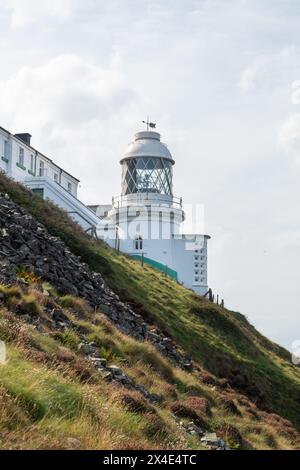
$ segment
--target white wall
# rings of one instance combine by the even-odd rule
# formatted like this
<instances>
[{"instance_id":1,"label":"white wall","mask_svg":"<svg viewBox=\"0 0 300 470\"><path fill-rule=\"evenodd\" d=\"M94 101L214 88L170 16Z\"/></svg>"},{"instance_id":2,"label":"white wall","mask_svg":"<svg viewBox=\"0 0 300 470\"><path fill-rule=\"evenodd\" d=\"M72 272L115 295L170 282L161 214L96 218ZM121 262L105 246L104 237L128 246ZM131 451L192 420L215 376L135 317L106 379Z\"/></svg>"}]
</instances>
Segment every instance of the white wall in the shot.
<instances>
[{"instance_id":1,"label":"white wall","mask_svg":"<svg viewBox=\"0 0 300 470\"><path fill-rule=\"evenodd\" d=\"M207 275L207 238L202 235L193 235L195 236L182 235L182 237L177 236L174 240L174 248L175 270L180 273L179 280L186 286L203 295L207 292L208 288ZM198 277L198 281L196 281L196 277Z\"/></svg>"},{"instance_id":2,"label":"white wall","mask_svg":"<svg viewBox=\"0 0 300 470\"><path fill-rule=\"evenodd\" d=\"M4 161L3 159L7 157L9 158L9 155L5 155L5 141L8 141L8 138L5 132L0 129L0 169L5 172L7 173L8 171L8 166L9 162Z\"/></svg>"},{"instance_id":3,"label":"white wall","mask_svg":"<svg viewBox=\"0 0 300 470\"><path fill-rule=\"evenodd\" d=\"M61 208L66 210L75 221L76 221L86 230L97 226L99 222L99 218L80 201L59 185L53 181L46 177L28 177L23 183L32 190L43 190L43 198L48 199L59 206Z\"/></svg>"},{"instance_id":4,"label":"white wall","mask_svg":"<svg viewBox=\"0 0 300 470\"><path fill-rule=\"evenodd\" d=\"M45 156L41 154L21 140L17 138L5 130L0 128L0 169L13 179L22 183L34 190L42 190L44 199L48 199L67 211L71 216L75 220L86 230L97 227L100 219L77 198L78 180L70 175ZM4 161L1 157L4 157L4 143L6 139L9 143L9 149L8 162ZM23 149L24 155L23 163L21 166L19 161L20 149ZM34 167L31 172L31 155L33 155L33 159ZM55 181L55 172L59 176ZM43 167L40 166L40 162L43 162Z\"/></svg>"},{"instance_id":5,"label":"white wall","mask_svg":"<svg viewBox=\"0 0 300 470\"><path fill-rule=\"evenodd\" d=\"M28 175L33 176L31 173L31 155L33 155L34 166L33 173L37 176L45 176L54 181L55 172L58 176L58 183L65 189L70 192L73 196L77 197L78 186L79 182L76 179L60 168L51 160L8 132L1 128L0 129L0 168L4 171L11 177L17 181L23 182L28 176ZM9 141L10 150L9 161L8 163L3 161L2 157L4 157L4 142L5 140ZM24 152L24 163L23 168L20 167L19 162L19 151L20 147ZM43 161L43 170L40 175L40 162ZM71 187L69 191L69 183Z\"/></svg>"},{"instance_id":6,"label":"white wall","mask_svg":"<svg viewBox=\"0 0 300 470\"><path fill-rule=\"evenodd\" d=\"M117 211L112 210L106 222L110 222L110 227L108 231L101 231L101 234L110 246L115 248L116 244L114 227L116 222L118 222L119 250L129 254L142 254L146 257L165 265L177 272L178 281L187 287L192 289L203 296L208 290L207 279L207 237L203 235L193 235L191 236L178 234L178 223L182 217L177 212L174 225L170 223L170 212L173 212L174 208L165 208L163 216L159 216L162 207L153 208L153 205L151 208L151 218L147 217L145 211L140 210L140 215L136 217L128 215L125 207ZM143 238L142 249L135 249L135 235ZM134 220L134 225L130 227L128 232L126 223L129 217L129 221ZM165 239L161 235L169 233L171 236ZM158 239L151 238L154 232L158 237ZM130 210L143 209L137 206ZM156 227L156 230L151 231L151 227ZM134 226L138 229L135 233ZM119 213L119 219L115 216ZM113 238L105 238L113 235ZM198 267L194 264L197 263Z\"/></svg>"}]
</instances>

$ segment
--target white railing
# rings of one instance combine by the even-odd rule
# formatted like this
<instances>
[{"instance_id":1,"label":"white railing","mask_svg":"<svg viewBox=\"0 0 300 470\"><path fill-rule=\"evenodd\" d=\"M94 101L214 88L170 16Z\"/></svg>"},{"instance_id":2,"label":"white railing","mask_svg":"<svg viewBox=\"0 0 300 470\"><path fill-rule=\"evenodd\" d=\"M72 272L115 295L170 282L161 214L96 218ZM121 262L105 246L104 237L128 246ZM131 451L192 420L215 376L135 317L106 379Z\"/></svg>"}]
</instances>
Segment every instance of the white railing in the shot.
<instances>
[{"instance_id":1,"label":"white railing","mask_svg":"<svg viewBox=\"0 0 300 470\"><path fill-rule=\"evenodd\" d=\"M149 202L149 204L170 205L176 206L182 208L183 203L182 198L167 195L152 193L135 193L128 195L122 195L112 198L112 208L120 208L125 207L129 205L137 205L144 204Z\"/></svg>"}]
</instances>

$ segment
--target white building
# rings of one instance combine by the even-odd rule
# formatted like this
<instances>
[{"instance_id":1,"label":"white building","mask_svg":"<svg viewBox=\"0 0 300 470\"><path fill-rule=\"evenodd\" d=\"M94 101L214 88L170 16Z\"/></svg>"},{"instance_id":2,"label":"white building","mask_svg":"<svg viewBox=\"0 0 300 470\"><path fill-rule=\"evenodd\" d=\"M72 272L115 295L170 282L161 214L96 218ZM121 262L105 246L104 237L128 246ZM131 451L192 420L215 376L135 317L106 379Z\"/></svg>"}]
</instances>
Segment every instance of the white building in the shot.
<instances>
[{"instance_id":1,"label":"white building","mask_svg":"<svg viewBox=\"0 0 300 470\"><path fill-rule=\"evenodd\" d=\"M114 199L112 205L92 206L93 211L103 220L97 232L109 245L163 271L171 277L202 295L206 294L208 290L207 275L207 240L211 237L203 234L186 235L181 233L181 225L185 218L181 199L174 197L173 192L172 177L174 161L171 154L166 145L161 142L159 133L147 130L138 132L120 162L122 167L122 195Z\"/></svg>"},{"instance_id":2,"label":"white building","mask_svg":"<svg viewBox=\"0 0 300 470\"><path fill-rule=\"evenodd\" d=\"M67 211L73 219L77 221L86 231L94 230L99 223L99 219L92 210L85 206L77 197L77 193L79 180L58 166L53 161L31 146L31 135L27 133L14 135L0 126L0 170L4 171L7 175L17 181L21 182L43 198L48 199Z\"/></svg>"},{"instance_id":3,"label":"white building","mask_svg":"<svg viewBox=\"0 0 300 470\"><path fill-rule=\"evenodd\" d=\"M31 145L31 135L27 133L14 135L0 126L0 169L17 181L21 182L43 198L48 199L67 211L86 231L95 232L111 246L159 269L174 279L202 295L208 292L207 273L207 240L211 237L203 234L182 234L181 227L185 215L182 205L182 199L174 197L172 180L174 160L166 145L160 141L160 134L150 130L138 132L121 160L122 172L122 189L121 196L112 199L114 203L87 207L77 197L79 180L61 168Z\"/></svg>"}]
</instances>

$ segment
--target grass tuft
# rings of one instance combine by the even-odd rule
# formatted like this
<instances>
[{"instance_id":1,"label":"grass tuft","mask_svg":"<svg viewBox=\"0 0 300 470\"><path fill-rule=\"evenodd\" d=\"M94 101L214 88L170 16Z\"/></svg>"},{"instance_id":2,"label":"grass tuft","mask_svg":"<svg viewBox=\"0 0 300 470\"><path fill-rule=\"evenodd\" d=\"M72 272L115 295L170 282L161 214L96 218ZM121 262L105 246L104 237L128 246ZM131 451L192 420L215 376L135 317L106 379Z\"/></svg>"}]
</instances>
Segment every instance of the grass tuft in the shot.
<instances>
[{"instance_id":1,"label":"grass tuft","mask_svg":"<svg viewBox=\"0 0 300 470\"><path fill-rule=\"evenodd\" d=\"M62 306L72 310L77 315L82 318L88 317L91 310L84 299L78 298L71 295L67 295L60 297L60 302Z\"/></svg>"}]
</instances>

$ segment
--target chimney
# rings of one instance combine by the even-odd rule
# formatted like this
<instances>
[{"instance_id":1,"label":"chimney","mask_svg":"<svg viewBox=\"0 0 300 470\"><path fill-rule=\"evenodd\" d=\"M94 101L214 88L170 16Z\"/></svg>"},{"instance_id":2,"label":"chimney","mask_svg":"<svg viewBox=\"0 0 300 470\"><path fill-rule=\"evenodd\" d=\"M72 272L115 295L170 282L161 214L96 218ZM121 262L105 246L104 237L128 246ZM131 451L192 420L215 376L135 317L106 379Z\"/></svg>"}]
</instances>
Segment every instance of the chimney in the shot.
<instances>
[{"instance_id":1,"label":"chimney","mask_svg":"<svg viewBox=\"0 0 300 470\"><path fill-rule=\"evenodd\" d=\"M15 134L15 137L19 138L21 140L25 143L30 146L31 144L31 139L32 135L28 133L18 133L20 134Z\"/></svg>"}]
</instances>

